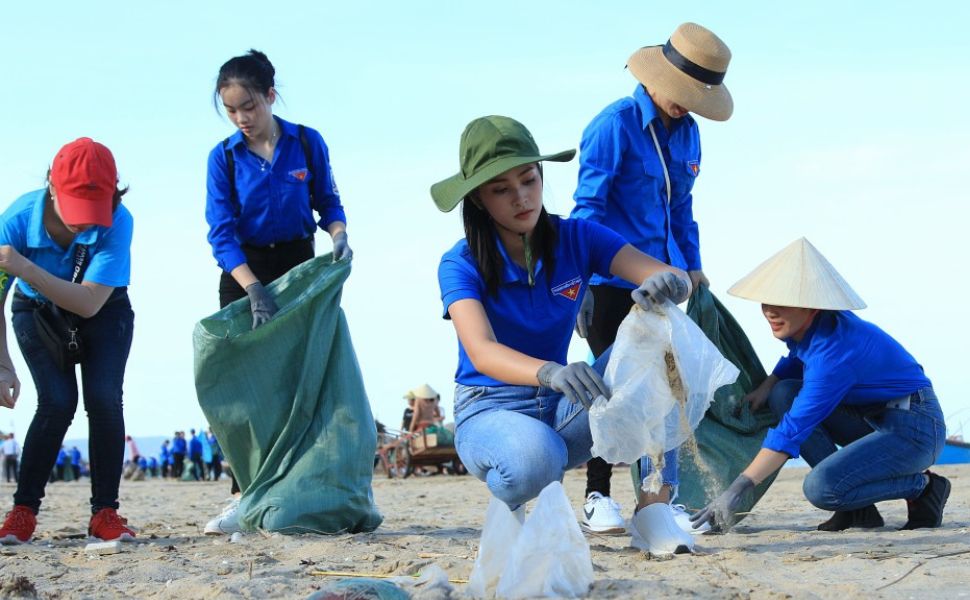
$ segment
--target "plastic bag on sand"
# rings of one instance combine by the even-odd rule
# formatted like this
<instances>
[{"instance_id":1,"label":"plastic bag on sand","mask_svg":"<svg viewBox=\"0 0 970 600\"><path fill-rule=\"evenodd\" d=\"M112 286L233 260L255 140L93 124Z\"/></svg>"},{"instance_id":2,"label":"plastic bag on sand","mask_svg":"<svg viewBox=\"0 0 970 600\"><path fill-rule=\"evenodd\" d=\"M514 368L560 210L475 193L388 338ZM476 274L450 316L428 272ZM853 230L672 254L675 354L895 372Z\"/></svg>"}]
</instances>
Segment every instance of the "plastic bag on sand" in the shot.
<instances>
[{"instance_id":1,"label":"plastic bag on sand","mask_svg":"<svg viewBox=\"0 0 970 600\"><path fill-rule=\"evenodd\" d=\"M473 597L480 598L492 597L512 599L542 597L576 597L585 595L593 582L593 571L589 547L579 527L572 509L560 483L552 482L540 493L535 508L524 524L520 525L515 517L504 503L493 498L488 509L478 556L466 592Z\"/></svg>"},{"instance_id":2,"label":"plastic bag on sand","mask_svg":"<svg viewBox=\"0 0 970 600\"><path fill-rule=\"evenodd\" d=\"M645 491L658 492L661 484L660 467L663 453L678 447L687 440L704 416L717 389L736 380L740 371L723 356L696 324L669 300L654 310L645 311L635 306L620 326L603 379L613 393L608 402L604 397L596 398L588 414L593 442L592 454L612 463L633 463L643 456L651 457L657 467L643 485Z\"/></svg>"}]
</instances>

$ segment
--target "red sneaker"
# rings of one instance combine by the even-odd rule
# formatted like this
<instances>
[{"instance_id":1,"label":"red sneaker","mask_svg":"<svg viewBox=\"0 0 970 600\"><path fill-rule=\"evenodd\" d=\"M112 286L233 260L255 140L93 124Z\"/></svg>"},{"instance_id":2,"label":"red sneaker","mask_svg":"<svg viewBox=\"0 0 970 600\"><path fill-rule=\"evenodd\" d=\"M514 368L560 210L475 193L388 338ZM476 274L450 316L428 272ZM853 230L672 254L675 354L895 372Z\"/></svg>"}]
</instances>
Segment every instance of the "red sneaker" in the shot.
<instances>
[{"instance_id":1,"label":"red sneaker","mask_svg":"<svg viewBox=\"0 0 970 600\"><path fill-rule=\"evenodd\" d=\"M30 508L22 505L16 505L7 515L0 531L0 544L7 545L20 544L29 542L33 534L36 527L36 516Z\"/></svg>"},{"instance_id":2,"label":"red sneaker","mask_svg":"<svg viewBox=\"0 0 970 600\"><path fill-rule=\"evenodd\" d=\"M98 511L90 520L88 532L90 536L97 538L103 541L133 541L135 537L135 532L126 526L127 520L117 514L116 510L111 508L105 508Z\"/></svg>"}]
</instances>

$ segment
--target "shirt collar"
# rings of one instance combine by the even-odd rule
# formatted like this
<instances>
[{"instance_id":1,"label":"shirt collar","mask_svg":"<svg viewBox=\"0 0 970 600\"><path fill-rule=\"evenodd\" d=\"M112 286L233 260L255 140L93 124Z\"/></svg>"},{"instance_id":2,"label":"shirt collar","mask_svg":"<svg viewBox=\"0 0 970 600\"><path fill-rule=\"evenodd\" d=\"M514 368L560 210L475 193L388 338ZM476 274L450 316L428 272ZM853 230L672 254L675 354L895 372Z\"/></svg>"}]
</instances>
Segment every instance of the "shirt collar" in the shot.
<instances>
[{"instance_id":1,"label":"shirt collar","mask_svg":"<svg viewBox=\"0 0 970 600\"><path fill-rule=\"evenodd\" d=\"M656 121L663 128L663 124L656 107L646 90L642 85L638 85L633 95L635 101L641 112L642 128L645 132L651 122ZM689 113L682 118L672 120L670 133L686 124L693 122L693 118Z\"/></svg>"},{"instance_id":2,"label":"shirt collar","mask_svg":"<svg viewBox=\"0 0 970 600\"><path fill-rule=\"evenodd\" d=\"M49 247L63 251L50 236L43 224L43 216L47 195L46 188L37 191L37 196L30 214L27 231L27 246L33 248L40 248ZM88 245L94 244L99 239L100 226L95 226L76 235L73 243Z\"/></svg>"},{"instance_id":3,"label":"shirt collar","mask_svg":"<svg viewBox=\"0 0 970 600\"><path fill-rule=\"evenodd\" d=\"M299 138L299 129L298 125L289 122L275 115L273 117L280 127L280 137L287 136ZM245 145L245 141L243 133L237 129L235 133L228 137L228 146L233 149L237 148L240 144Z\"/></svg>"},{"instance_id":4,"label":"shirt collar","mask_svg":"<svg viewBox=\"0 0 970 600\"><path fill-rule=\"evenodd\" d=\"M510 283L519 282L528 284L528 275L526 270L511 260L497 232L493 232L493 235L503 261L503 267L502 278L505 283ZM538 276L542 269L542 258L538 257L535 264L535 270L534 274L535 280L538 280Z\"/></svg>"}]
</instances>

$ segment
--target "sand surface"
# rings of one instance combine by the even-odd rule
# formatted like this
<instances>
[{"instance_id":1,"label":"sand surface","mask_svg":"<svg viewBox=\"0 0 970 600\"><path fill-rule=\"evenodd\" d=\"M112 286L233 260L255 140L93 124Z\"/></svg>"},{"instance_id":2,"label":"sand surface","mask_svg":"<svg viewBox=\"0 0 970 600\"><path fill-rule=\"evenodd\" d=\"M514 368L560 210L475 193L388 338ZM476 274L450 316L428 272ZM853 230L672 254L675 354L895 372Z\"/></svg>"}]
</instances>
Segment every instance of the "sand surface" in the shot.
<instances>
[{"instance_id":1,"label":"sand surface","mask_svg":"<svg viewBox=\"0 0 970 600\"><path fill-rule=\"evenodd\" d=\"M122 482L121 511L139 531L139 539L120 554L90 557L84 550L87 519L88 482L49 484L35 539L30 545L0 548L0 598L33 596L11 596L11 578L22 575L35 587L37 598L304 598L329 580L314 571L344 571L398 575L411 574L434 562L455 579L467 579L472 569L488 498L486 487L471 477L441 476L389 480L378 474L373 485L376 500L385 517L384 525L371 534L331 536L293 536L249 534L236 543L201 535L205 522L220 511L228 494L228 483ZM905 519L905 505L901 500L878 505L888 525L878 530L822 533L814 527L829 515L812 507L802 498L801 485L806 469L786 469L752 515L728 535L700 536L695 555L659 560L628 547L628 536L588 536L596 579L589 598L669 598L686 596L708 598L970 598L970 465L938 468L954 484L942 529L896 532ZM632 505L630 479L622 469L613 478L614 494L628 514ZM585 482L584 472L569 472L564 483L574 509L579 510ZM9 498L14 488L5 483L0 491Z\"/></svg>"}]
</instances>

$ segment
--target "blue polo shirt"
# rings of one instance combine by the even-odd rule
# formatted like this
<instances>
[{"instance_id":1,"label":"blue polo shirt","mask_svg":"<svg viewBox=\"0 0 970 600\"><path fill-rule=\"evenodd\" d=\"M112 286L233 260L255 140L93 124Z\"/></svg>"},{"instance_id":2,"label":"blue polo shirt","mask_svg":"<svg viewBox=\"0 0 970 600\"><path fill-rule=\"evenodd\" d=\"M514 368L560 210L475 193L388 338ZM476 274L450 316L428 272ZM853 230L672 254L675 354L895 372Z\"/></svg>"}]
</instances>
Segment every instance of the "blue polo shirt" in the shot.
<instances>
[{"instance_id":1,"label":"blue polo shirt","mask_svg":"<svg viewBox=\"0 0 970 600\"><path fill-rule=\"evenodd\" d=\"M328 148L321 135L314 129L305 127L316 179L309 172L297 125L275 117L280 126L280 138L277 143L272 161L268 162L249 150L241 130L229 137L229 148L233 155L238 205L232 201L224 147L221 141L210 153L208 160L206 218L210 228L208 238L218 265L228 272L247 261L240 245L264 246L306 238L313 234L317 226L324 230L335 221L347 222L331 167ZM314 205L310 205L308 185L314 188ZM319 221L314 221L313 210L320 215Z\"/></svg>"},{"instance_id":2,"label":"blue polo shirt","mask_svg":"<svg viewBox=\"0 0 970 600\"><path fill-rule=\"evenodd\" d=\"M931 385L921 366L898 342L874 324L864 321L850 311L821 311L801 341L786 340L790 353L780 360L772 374L782 379L802 379L803 384L790 409L775 428L770 429L762 445L767 448L797 457L802 443L840 404L857 405L877 404L904 397Z\"/></svg>"},{"instance_id":3,"label":"blue polo shirt","mask_svg":"<svg viewBox=\"0 0 970 600\"><path fill-rule=\"evenodd\" d=\"M451 303L468 298L481 301L498 342L532 357L565 364L568 348L580 303L592 273L608 275L613 258L626 243L619 235L595 223L552 216L554 226L558 231L554 272L548 277L541 258L535 264L535 286L529 286L527 272L509 258L502 244L498 243L504 266L497 296L490 296L465 239L461 240L441 258L438 274L445 319ZM507 384L477 372L459 339L459 362L455 377L457 383L476 386L503 386Z\"/></svg>"},{"instance_id":4,"label":"blue polo shirt","mask_svg":"<svg viewBox=\"0 0 970 600\"><path fill-rule=\"evenodd\" d=\"M130 251L133 229L133 218L123 203L114 211L112 227L95 226L76 235L72 244L67 248L62 248L51 238L43 224L43 217L46 189L41 189L22 195L0 217L0 245L11 245L22 255L54 276L68 281L72 278L77 244L89 245L89 263L82 280L112 287L123 287L130 284ZM27 297L44 301L45 298L24 281L17 281L18 289Z\"/></svg>"},{"instance_id":5,"label":"blue polo shirt","mask_svg":"<svg viewBox=\"0 0 970 600\"><path fill-rule=\"evenodd\" d=\"M581 142L578 183L574 198L576 203L570 217L592 220L607 226L643 252L663 262L685 270L701 270L698 228L692 212L692 188L700 170L701 152L698 126L690 114L673 121L670 132L666 129L651 99L642 86L638 85L633 95L614 102L593 119L584 131ZM668 204L663 167L648 128L649 123L653 125L667 165L671 186L671 198ZM633 289L634 285L615 276L593 277L592 284Z\"/></svg>"}]
</instances>

